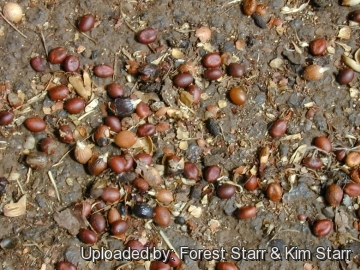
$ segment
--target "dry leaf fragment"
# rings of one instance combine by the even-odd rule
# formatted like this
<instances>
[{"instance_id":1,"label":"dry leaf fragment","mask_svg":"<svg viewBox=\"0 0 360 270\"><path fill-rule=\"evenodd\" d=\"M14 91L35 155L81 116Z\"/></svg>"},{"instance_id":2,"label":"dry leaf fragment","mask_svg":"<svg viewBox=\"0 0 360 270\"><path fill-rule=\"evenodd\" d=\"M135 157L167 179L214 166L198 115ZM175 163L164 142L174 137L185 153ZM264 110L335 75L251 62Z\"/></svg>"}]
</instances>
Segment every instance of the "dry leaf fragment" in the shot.
<instances>
[{"instance_id":1,"label":"dry leaf fragment","mask_svg":"<svg viewBox=\"0 0 360 270\"><path fill-rule=\"evenodd\" d=\"M272 60L271 60L269 64L271 67L275 68L280 69L284 62L284 60L280 58L276 58Z\"/></svg>"},{"instance_id":2,"label":"dry leaf fragment","mask_svg":"<svg viewBox=\"0 0 360 270\"><path fill-rule=\"evenodd\" d=\"M344 43L339 42L335 41L335 43L341 46L346 52L349 52L353 49L351 47Z\"/></svg>"},{"instance_id":3,"label":"dry leaf fragment","mask_svg":"<svg viewBox=\"0 0 360 270\"><path fill-rule=\"evenodd\" d=\"M305 154L307 149L307 145L306 144L302 144L304 145L299 146L291 157L290 159L290 163L300 163L303 158Z\"/></svg>"},{"instance_id":4,"label":"dry leaf fragment","mask_svg":"<svg viewBox=\"0 0 360 270\"><path fill-rule=\"evenodd\" d=\"M192 96L189 92L185 91L182 91L180 94L180 99L185 105L189 107L193 104L194 100L193 94Z\"/></svg>"},{"instance_id":5,"label":"dry leaf fragment","mask_svg":"<svg viewBox=\"0 0 360 270\"><path fill-rule=\"evenodd\" d=\"M83 83L81 78L77 76L72 76L68 78L70 83L74 88L77 93L77 94L86 99L88 99L91 95L91 90L89 93L89 90L85 88L84 84Z\"/></svg>"},{"instance_id":6,"label":"dry leaf fragment","mask_svg":"<svg viewBox=\"0 0 360 270\"><path fill-rule=\"evenodd\" d=\"M282 8L281 9L281 13L284 14L289 14L299 12L305 9L308 5L310 1L308 1L308 2L301 5L300 6L299 8L291 8L286 6Z\"/></svg>"},{"instance_id":7,"label":"dry leaf fragment","mask_svg":"<svg viewBox=\"0 0 360 270\"><path fill-rule=\"evenodd\" d=\"M200 217L202 213L202 209L201 207L197 207L193 205L192 205L188 208L188 212L193 216L196 218L199 218Z\"/></svg>"},{"instance_id":8,"label":"dry leaf fragment","mask_svg":"<svg viewBox=\"0 0 360 270\"><path fill-rule=\"evenodd\" d=\"M26 212L26 195L23 195L19 200L17 203L12 202L8 204L5 205L3 211L4 211L4 215L8 217L14 217L22 215Z\"/></svg>"},{"instance_id":9,"label":"dry leaf fragment","mask_svg":"<svg viewBox=\"0 0 360 270\"><path fill-rule=\"evenodd\" d=\"M208 224L210 229L212 233L215 233L220 226L220 222L217 220L211 219Z\"/></svg>"},{"instance_id":10,"label":"dry leaf fragment","mask_svg":"<svg viewBox=\"0 0 360 270\"><path fill-rule=\"evenodd\" d=\"M96 98L92 100L85 108L85 112L88 112L93 110L97 107L99 103L98 98L97 100Z\"/></svg>"},{"instance_id":11,"label":"dry leaf fragment","mask_svg":"<svg viewBox=\"0 0 360 270\"><path fill-rule=\"evenodd\" d=\"M350 39L351 35L351 28L347 26L344 27L340 29L337 37L338 37L342 39Z\"/></svg>"},{"instance_id":12,"label":"dry leaf fragment","mask_svg":"<svg viewBox=\"0 0 360 270\"><path fill-rule=\"evenodd\" d=\"M209 40L211 37L211 32L210 28L206 26L201 26L203 27L198 28L195 33L195 36L198 37L201 42L205 42Z\"/></svg>"},{"instance_id":13,"label":"dry leaf fragment","mask_svg":"<svg viewBox=\"0 0 360 270\"><path fill-rule=\"evenodd\" d=\"M342 55L342 59L345 64L346 65L351 68L355 71L360 72L360 63L357 62L349 57L345 55Z\"/></svg>"},{"instance_id":14,"label":"dry leaf fragment","mask_svg":"<svg viewBox=\"0 0 360 270\"><path fill-rule=\"evenodd\" d=\"M171 52L172 57L176 59L181 59L185 58L185 54L179 49L177 48L173 48Z\"/></svg>"}]
</instances>

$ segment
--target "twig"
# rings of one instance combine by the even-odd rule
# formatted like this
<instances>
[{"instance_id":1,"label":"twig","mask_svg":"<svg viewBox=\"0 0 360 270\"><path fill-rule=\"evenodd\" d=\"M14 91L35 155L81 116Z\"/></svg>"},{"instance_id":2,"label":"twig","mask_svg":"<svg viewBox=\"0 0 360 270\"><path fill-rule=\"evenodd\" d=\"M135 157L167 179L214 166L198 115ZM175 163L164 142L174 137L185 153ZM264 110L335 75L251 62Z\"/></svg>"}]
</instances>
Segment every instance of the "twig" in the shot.
<instances>
[{"instance_id":1,"label":"twig","mask_svg":"<svg viewBox=\"0 0 360 270\"><path fill-rule=\"evenodd\" d=\"M30 179L32 170L30 167L28 169L26 182L24 183L28 183Z\"/></svg>"},{"instance_id":2,"label":"twig","mask_svg":"<svg viewBox=\"0 0 360 270\"><path fill-rule=\"evenodd\" d=\"M0 15L9 25L21 35L26 39L27 39L27 36L24 34L16 27L8 20L4 17L2 13L0 13Z\"/></svg>"},{"instance_id":3,"label":"twig","mask_svg":"<svg viewBox=\"0 0 360 270\"><path fill-rule=\"evenodd\" d=\"M92 110L88 112L83 115L76 120L80 121L87 116L92 113L96 111L94 110Z\"/></svg>"},{"instance_id":4,"label":"twig","mask_svg":"<svg viewBox=\"0 0 360 270\"><path fill-rule=\"evenodd\" d=\"M51 171L48 171L48 175L55 189L55 191L58 201L61 202L59 193L57 187L56 183Z\"/></svg>"},{"instance_id":5,"label":"twig","mask_svg":"<svg viewBox=\"0 0 360 270\"><path fill-rule=\"evenodd\" d=\"M45 38L41 30L40 29L40 34L43 44L46 54L47 56L48 54L48 52L46 44Z\"/></svg>"},{"instance_id":6,"label":"twig","mask_svg":"<svg viewBox=\"0 0 360 270\"><path fill-rule=\"evenodd\" d=\"M160 235L168 246L169 248L173 250L173 252L175 252L177 256L179 256L180 257L176 250L172 244L169 239L164 232L160 229L158 231Z\"/></svg>"},{"instance_id":7,"label":"twig","mask_svg":"<svg viewBox=\"0 0 360 270\"><path fill-rule=\"evenodd\" d=\"M63 159L76 147L74 147L72 148L65 153L60 159L57 163L56 163L51 167L55 167L61 164Z\"/></svg>"}]
</instances>

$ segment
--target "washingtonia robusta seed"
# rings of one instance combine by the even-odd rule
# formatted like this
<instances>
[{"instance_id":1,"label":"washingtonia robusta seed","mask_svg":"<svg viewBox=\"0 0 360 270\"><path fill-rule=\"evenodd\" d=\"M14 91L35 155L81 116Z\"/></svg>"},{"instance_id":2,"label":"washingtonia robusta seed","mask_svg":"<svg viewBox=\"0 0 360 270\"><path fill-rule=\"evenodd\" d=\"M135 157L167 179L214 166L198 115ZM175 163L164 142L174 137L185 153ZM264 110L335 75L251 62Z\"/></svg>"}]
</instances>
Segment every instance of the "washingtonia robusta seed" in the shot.
<instances>
[{"instance_id":1,"label":"washingtonia robusta seed","mask_svg":"<svg viewBox=\"0 0 360 270\"><path fill-rule=\"evenodd\" d=\"M220 135L221 134L221 130L220 126L215 120L210 118L206 121L206 125L210 134L214 136Z\"/></svg>"},{"instance_id":2,"label":"washingtonia robusta seed","mask_svg":"<svg viewBox=\"0 0 360 270\"><path fill-rule=\"evenodd\" d=\"M256 13L254 13L250 16L253 18L255 25L259 27L259 28L266 29L267 27L266 23L261 16Z\"/></svg>"},{"instance_id":3,"label":"washingtonia robusta seed","mask_svg":"<svg viewBox=\"0 0 360 270\"><path fill-rule=\"evenodd\" d=\"M114 102L111 102L109 106L110 108L114 113L116 115L120 117L123 117L131 115L135 110L137 105L138 104L142 101L140 100L134 100L128 97L118 97L120 98L116 98Z\"/></svg>"},{"instance_id":4,"label":"washingtonia robusta seed","mask_svg":"<svg viewBox=\"0 0 360 270\"><path fill-rule=\"evenodd\" d=\"M149 205L145 203L138 203L134 205L132 209L132 212L136 217L145 219L149 219L153 217L154 212L153 208Z\"/></svg>"}]
</instances>

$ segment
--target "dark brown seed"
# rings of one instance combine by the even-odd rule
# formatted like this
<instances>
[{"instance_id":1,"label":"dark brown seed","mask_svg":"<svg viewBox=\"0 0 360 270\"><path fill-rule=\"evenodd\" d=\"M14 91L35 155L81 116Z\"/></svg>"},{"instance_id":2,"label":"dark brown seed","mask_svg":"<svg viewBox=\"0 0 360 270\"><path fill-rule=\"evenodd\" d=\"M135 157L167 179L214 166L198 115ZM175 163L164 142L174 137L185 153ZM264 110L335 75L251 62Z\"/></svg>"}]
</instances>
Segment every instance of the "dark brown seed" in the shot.
<instances>
[{"instance_id":1,"label":"dark brown seed","mask_svg":"<svg viewBox=\"0 0 360 270\"><path fill-rule=\"evenodd\" d=\"M145 118L149 116L150 114L151 116L151 110L148 104L144 103L145 102L140 102L136 107L136 114L141 118Z\"/></svg>"},{"instance_id":2,"label":"dark brown seed","mask_svg":"<svg viewBox=\"0 0 360 270\"><path fill-rule=\"evenodd\" d=\"M341 187L339 185L335 184L332 184L328 186L325 193L325 199L329 205L334 206L335 206L339 205L342 200L343 196L343 191Z\"/></svg>"},{"instance_id":3,"label":"dark brown seed","mask_svg":"<svg viewBox=\"0 0 360 270\"><path fill-rule=\"evenodd\" d=\"M199 177L199 170L195 163L191 162L185 162L184 167L184 169L183 173L186 178L189 179L197 180Z\"/></svg>"},{"instance_id":4,"label":"dark brown seed","mask_svg":"<svg viewBox=\"0 0 360 270\"><path fill-rule=\"evenodd\" d=\"M79 31L83 32L87 32L94 28L95 22L95 17L91 14L86 14L79 19L78 26Z\"/></svg>"},{"instance_id":5,"label":"dark brown seed","mask_svg":"<svg viewBox=\"0 0 360 270\"><path fill-rule=\"evenodd\" d=\"M279 185L281 184L276 183L272 182L274 183L271 183L267 186L266 193L268 199L274 202L279 202L282 198L283 192L283 188Z\"/></svg>"},{"instance_id":6,"label":"dark brown seed","mask_svg":"<svg viewBox=\"0 0 360 270\"><path fill-rule=\"evenodd\" d=\"M355 197L360 196L360 184L353 183L349 182L351 183L347 183L344 188L344 193L351 197Z\"/></svg>"},{"instance_id":7,"label":"dark brown seed","mask_svg":"<svg viewBox=\"0 0 360 270\"><path fill-rule=\"evenodd\" d=\"M70 262L64 261L60 261L62 262L58 262L56 266L56 270L77 270L77 267L73 264Z\"/></svg>"},{"instance_id":8,"label":"dark brown seed","mask_svg":"<svg viewBox=\"0 0 360 270\"><path fill-rule=\"evenodd\" d=\"M307 216L304 214L299 214L297 217L298 220L301 221L306 221L307 220Z\"/></svg>"},{"instance_id":9,"label":"dark brown seed","mask_svg":"<svg viewBox=\"0 0 360 270\"><path fill-rule=\"evenodd\" d=\"M112 171L116 172L115 173L119 174L125 171L125 169L126 161L124 157L120 156L113 156L108 159L108 165Z\"/></svg>"},{"instance_id":10,"label":"dark brown seed","mask_svg":"<svg viewBox=\"0 0 360 270\"><path fill-rule=\"evenodd\" d=\"M204 176L205 180L211 183L216 182L217 180L220 176L221 172L221 168L216 165L212 165L212 166L207 167L204 172Z\"/></svg>"},{"instance_id":11,"label":"dark brown seed","mask_svg":"<svg viewBox=\"0 0 360 270\"><path fill-rule=\"evenodd\" d=\"M46 122L42 119L39 117L30 117L25 120L24 123L27 129L32 132L40 132L45 130L46 126Z\"/></svg>"},{"instance_id":12,"label":"dark brown seed","mask_svg":"<svg viewBox=\"0 0 360 270\"><path fill-rule=\"evenodd\" d=\"M354 78L354 73L353 69L349 68L345 68L339 72L337 76L337 80L340 85L345 85L351 82Z\"/></svg>"},{"instance_id":13,"label":"dark brown seed","mask_svg":"<svg viewBox=\"0 0 360 270\"><path fill-rule=\"evenodd\" d=\"M173 82L176 87L184 88L188 87L191 83L193 83L194 78L193 77L189 72L178 73L173 79Z\"/></svg>"},{"instance_id":14,"label":"dark brown seed","mask_svg":"<svg viewBox=\"0 0 360 270\"><path fill-rule=\"evenodd\" d=\"M58 145L57 141L52 138L48 137L41 140L40 147L41 151L49 155L51 155L55 153L58 147Z\"/></svg>"},{"instance_id":15,"label":"dark brown seed","mask_svg":"<svg viewBox=\"0 0 360 270\"><path fill-rule=\"evenodd\" d=\"M314 139L313 144L317 147L329 153L332 151L332 145L330 140L324 136L319 136Z\"/></svg>"},{"instance_id":16,"label":"dark brown seed","mask_svg":"<svg viewBox=\"0 0 360 270\"><path fill-rule=\"evenodd\" d=\"M130 99L132 98L126 97L119 97L118 99L117 97L110 107L114 113L116 115L122 118L130 115L134 112L136 107L134 107L134 103L135 105L137 101Z\"/></svg>"},{"instance_id":17,"label":"dark brown seed","mask_svg":"<svg viewBox=\"0 0 360 270\"><path fill-rule=\"evenodd\" d=\"M114 140L115 144L121 148L129 148L135 144L137 140L137 137L135 133L131 131L127 130L122 130L124 131L120 131L115 137Z\"/></svg>"},{"instance_id":18,"label":"dark brown seed","mask_svg":"<svg viewBox=\"0 0 360 270\"><path fill-rule=\"evenodd\" d=\"M3 126L10 124L13 120L14 119L14 115L13 111L1 111L0 114L0 125Z\"/></svg>"},{"instance_id":19,"label":"dark brown seed","mask_svg":"<svg viewBox=\"0 0 360 270\"><path fill-rule=\"evenodd\" d=\"M212 68L219 67L221 64L221 58L219 54L217 53L209 53L205 55L202 60L203 65L208 68Z\"/></svg>"},{"instance_id":20,"label":"dark brown seed","mask_svg":"<svg viewBox=\"0 0 360 270\"><path fill-rule=\"evenodd\" d=\"M186 92L187 90L193 97L193 104L198 104L200 102L201 98L202 91L201 90L197 85L190 85L190 86L186 88Z\"/></svg>"},{"instance_id":21,"label":"dark brown seed","mask_svg":"<svg viewBox=\"0 0 360 270\"><path fill-rule=\"evenodd\" d=\"M116 132L120 132L122 130L121 127L121 122L119 118L115 116L109 116L105 118L104 123L107 126L112 130L110 131Z\"/></svg>"},{"instance_id":22,"label":"dark brown seed","mask_svg":"<svg viewBox=\"0 0 360 270\"><path fill-rule=\"evenodd\" d=\"M29 152L31 153L27 156L26 161L27 165L28 165L33 169L40 169L45 168L48 162L48 158L46 154L42 152Z\"/></svg>"},{"instance_id":23,"label":"dark brown seed","mask_svg":"<svg viewBox=\"0 0 360 270\"><path fill-rule=\"evenodd\" d=\"M237 266L235 264L228 262L218 262L216 266L216 270L238 270Z\"/></svg>"},{"instance_id":24,"label":"dark brown seed","mask_svg":"<svg viewBox=\"0 0 360 270\"><path fill-rule=\"evenodd\" d=\"M133 167L134 161L134 159L131 154L127 153L122 155L124 158L126 162L125 167L125 172L126 172L130 171Z\"/></svg>"},{"instance_id":25,"label":"dark brown seed","mask_svg":"<svg viewBox=\"0 0 360 270\"><path fill-rule=\"evenodd\" d=\"M223 184L220 186L218 186L217 191L217 196L222 199L228 199L232 197L235 193L236 191L236 187L234 185L228 184Z\"/></svg>"},{"instance_id":26,"label":"dark brown seed","mask_svg":"<svg viewBox=\"0 0 360 270\"><path fill-rule=\"evenodd\" d=\"M257 212L257 208L254 206L243 206L238 209L237 209L236 213L236 217L239 219L250 219L255 216Z\"/></svg>"},{"instance_id":27,"label":"dark brown seed","mask_svg":"<svg viewBox=\"0 0 360 270\"><path fill-rule=\"evenodd\" d=\"M169 265L164 263L165 262L159 261L152 261L150 265L150 270L169 270L171 269Z\"/></svg>"},{"instance_id":28,"label":"dark brown seed","mask_svg":"<svg viewBox=\"0 0 360 270\"><path fill-rule=\"evenodd\" d=\"M145 248L143 244L140 241L136 240L130 240L126 243L126 247L131 249L132 250L136 250L140 251L144 249Z\"/></svg>"},{"instance_id":29,"label":"dark brown seed","mask_svg":"<svg viewBox=\"0 0 360 270\"><path fill-rule=\"evenodd\" d=\"M174 268L179 266L181 265L181 261L179 257L175 254L177 253L172 252L170 255L169 259L167 263L169 266L174 267Z\"/></svg>"},{"instance_id":30,"label":"dark brown seed","mask_svg":"<svg viewBox=\"0 0 360 270\"><path fill-rule=\"evenodd\" d=\"M136 217L145 219L149 219L153 217L153 212L154 214L153 208L149 205L145 203L137 203L133 206L132 211L132 212Z\"/></svg>"},{"instance_id":31,"label":"dark brown seed","mask_svg":"<svg viewBox=\"0 0 360 270\"><path fill-rule=\"evenodd\" d=\"M171 221L171 215L169 211L166 207L159 205L157 206L156 206L154 210L154 214L153 218L155 223L160 226L165 227L170 225Z\"/></svg>"},{"instance_id":32,"label":"dark brown seed","mask_svg":"<svg viewBox=\"0 0 360 270\"><path fill-rule=\"evenodd\" d=\"M68 55L66 57L62 63L62 65L63 69L67 72L77 72L79 70L80 66L80 62L78 57L73 55Z\"/></svg>"},{"instance_id":33,"label":"dark brown seed","mask_svg":"<svg viewBox=\"0 0 360 270\"><path fill-rule=\"evenodd\" d=\"M232 102L237 105L241 105L245 104L245 103L247 99L247 93L241 88L239 88L235 87L231 89L229 93L229 97Z\"/></svg>"},{"instance_id":34,"label":"dark brown seed","mask_svg":"<svg viewBox=\"0 0 360 270\"><path fill-rule=\"evenodd\" d=\"M284 120L283 120L279 119L281 120L276 120L272 125L269 131L270 136L274 138L278 138L284 135L287 129L287 122Z\"/></svg>"},{"instance_id":35,"label":"dark brown seed","mask_svg":"<svg viewBox=\"0 0 360 270\"><path fill-rule=\"evenodd\" d=\"M99 213L95 213L90 216L89 221L93 229L98 233L99 233L103 232L106 228L106 220L104 216Z\"/></svg>"},{"instance_id":36,"label":"dark brown seed","mask_svg":"<svg viewBox=\"0 0 360 270\"><path fill-rule=\"evenodd\" d=\"M144 44L149 44L153 42L157 39L157 29L151 28L147 28L143 30L142 30L136 34L136 39L139 43Z\"/></svg>"},{"instance_id":37,"label":"dark brown seed","mask_svg":"<svg viewBox=\"0 0 360 270\"><path fill-rule=\"evenodd\" d=\"M113 187L105 187L104 189L103 187L103 192L101 196L101 198L104 202L109 203L113 203L119 200L120 198L120 193L118 189Z\"/></svg>"},{"instance_id":38,"label":"dark brown seed","mask_svg":"<svg viewBox=\"0 0 360 270\"><path fill-rule=\"evenodd\" d=\"M142 178L136 178L133 183L134 187L140 191L141 192L146 192L148 191L150 186L149 185L147 181Z\"/></svg>"},{"instance_id":39,"label":"dark brown seed","mask_svg":"<svg viewBox=\"0 0 360 270\"><path fill-rule=\"evenodd\" d=\"M325 54L327 46L327 43L325 39L321 38L318 38L310 42L309 47L310 53L315 56L319 56Z\"/></svg>"},{"instance_id":40,"label":"dark brown seed","mask_svg":"<svg viewBox=\"0 0 360 270\"><path fill-rule=\"evenodd\" d=\"M54 87L53 87L48 91L50 99L54 101L58 101L66 99L69 95L70 92L69 91L68 87L64 85L58 85Z\"/></svg>"},{"instance_id":41,"label":"dark brown seed","mask_svg":"<svg viewBox=\"0 0 360 270\"><path fill-rule=\"evenodd\" d=\"M149 166L152 164L152 155L145 153L140 153L135 156L134 157L135 161L140 161Z\"/></svg>"},{"instance_id":42,"label":"dark brown seed","mask_svg":"<svg viewBox=\"0 0 360 270\"><path fill-rule=\"evenodd\" d=\"M64 125L60 125L59 130L60 141L64 143L70 143L74 140L74 136L72 130L70 126L66 124L62 124Z\"/></svg>"},{"instance_id":43,"label":"dark brown seed","mask_svg":"<svg viewBox=\"0 0 360 270\"><path fill-rule=\"evenodd\" d=\"M227 66L227 71L228 75L234 77L238 78L243 76L245 72L245 70L243 66L241 64L237 63L230 63L228 67Z\"/></svg>"},{"instance_id":44,"label":"dark brown seed","mask_svg":"<svg viewBox=\"0 0 360 270\"><path fill-rule=\"evenodd\" d=\"M221 69L217 67L218 68L210 68L205 70L204 73L204 78L208 80L216 80L222 77L223 73L222 75L222 71Z\"/></svg>"},{"instance_id":45,"label":"dark brown seed","mask_svg":"<svg viewBox=\"0 0 360 270\"><path fill-rule=\"evenodd\" d=\"M86 218L87 217L91 214L91 206L90 202L86 201L82 201L84 202L78 203L75 205L75 210L79 211L80 212L82 216Z\"/></svg>"},{"instance_id":46,"label":"dark brown seed","mask_svg":"<svg viewBox=\"0 0 360 270\"><path fill-rule=\"evenodd\" d=\"M360 10L355 10L357 11L354 11L350 13L348 18L350 19L348 20L351 20L355 22L360 23Z\"/></svg>"},{"instance_id":47,"label":"dark brown seed","mask_svg":"<svg viewBox=\"0 0 360 270\"><path fill-rule=\"evenodd\" d=\"M78 97L74 97L67 100L64 104L64 108L68 113L73 114L77 114L81 112L85 107L85 100L82 98Z\"/></svg>"},{"instance_id":48,"label":"dark brown seed","mask_svg":"<svg viewBox=\"0 0 360 270\"><path fill-rule=\"evenodd\" d=\"M49 52L48 57L48 61L52 64L60 64L63 62L67 55L67 50L63 47L56 47Z\"/></svg>"},{"instance_id":49,"label":"dark brown seed","mask_svg":"<svg viewBox=\"0 0 360 270\"><path fill-rule=\"evenodd\" d=\"M137 130L137 134L139 138L140 137L153 136L156 132L156 128L153 124L147 123L140 125Z\"/></svg>"},{"instance_id":50,"label":"dark brown seed","mask_svg":"<svg viewBox=\"0 0 360 270\"><path fill-rule=\"evenodd\" d=\"M123 220L115 220L111 225L111 234L117 236L115 235L120 235L125 233L128 229L129 227L129 223L127 221Z\"/></svg>"},{"instance_id":51,"label":"dark brown seed","mask_svg":"<svg viewBox=\"0 0 360 270\"><path fill-rule=\"evenodd\" d=\"M303 159L303 164L307 167L311 169L317 170L321 168L323 166L323 162L317 157L308 156Z\"/></svg>"},{"instance_id":52,"label":"dark brown seed","mask_svg":"<svg viewBox=\"0 0 360 270\"><path fill-rule=\"evenodd\" d=\"M247 191L252 191L256 189L258 186L259 181L257 177L254 175L253 175L250 177L249 178L244 185L245 189L249 190Z\"/></svg>"},{"instance_id":53,"label":"dark brown seed","mask_svg":"<svg viewBox=\"0 0 360 270\"><path fill-rule=\"evenodd\" d=\"M79 239L83 242L87 244L93 244L97 242L98 238L97 234L94 232L90 230L85 228L81 228L79 231L78 236Z\"/></svg>"},{"instance_id":54,"label":"dark brown seed","mask_svg":"<svg viewBox=\"0 0 360 270\"><path fill-rule=\"evenodd\" d=\"M121 85L117 83L112 83L107 86L107 92L110 97L115 99L116 98L124 96L125 92L124 88Z\"/></svg>"},{"instance_id":55,"label":"dark brown seed","mask_svg":"<svg viewBox=\"0 0 360 270\"><path fill-rule=\"evenodd\" d=\"M313 226L313 231L314 235L318 237L322 237L326 236L331 233L331 232L333 228L333 224L331 220L326 219L322 219L315 222Z\"/></svg>"},{"instance_id":56,"label":"dark brown seed","mask_svg":"<svg viewBox=\"0 0 360 270\"><path fill-rule=\"evenodd\" d=\"M30 64L33 69L38 72L44 72L46 69L46 64L47 62L45 58L40 56L36 56L30 60Z\"/></svg>"},{"instance_id":57,"label":"dark brown seed","mask_svg":"<svg viewBox=\"0 0 360 270\"><path fill-rule=\"evenodd\" d=\"M267 28L267 24L261 16L262 15L256 14L258 13L253 13L251 16L254 21L255 25L262 29L266 29Z\"/></svg>"},{"instance_id":58,"label":"dark brown seed","mask_svg":"<svg viewBox=\"0 0 360 270\"><path fill-rule=\"evenodd\" d=\"M113 76L114 72L113 68L110 65L106 64L99 64L101 65L96 65L93 70L93 71L95 75L101 78L107 78Z\"/></svg>"},{"instance_id":59,"label":"dark brown seed","mask_svg":"<svg viewBox=\"0 0 360 270\"><path fill-rule=\"evenodd\" d=\"M346 155L346 151L344 150L337 150L335 151L336 159L340 162L341 162L345 160Z\"/></svg>"}]
</instances>

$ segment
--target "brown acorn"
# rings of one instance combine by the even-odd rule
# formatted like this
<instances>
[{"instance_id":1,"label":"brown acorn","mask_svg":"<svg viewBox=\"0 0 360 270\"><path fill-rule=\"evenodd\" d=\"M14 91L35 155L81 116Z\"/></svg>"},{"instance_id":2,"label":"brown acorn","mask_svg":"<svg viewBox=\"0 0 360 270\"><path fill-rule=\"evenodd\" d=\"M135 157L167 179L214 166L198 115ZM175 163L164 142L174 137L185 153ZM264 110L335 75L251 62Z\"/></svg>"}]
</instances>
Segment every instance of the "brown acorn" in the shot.
<instances>
[{"instance_id":1,"label":"brown acorn","mask_svg":"<svg viewBox=\"0 0 360 270\"><path fill-rule=\"evenodd\" d=\"M88 162L88 168L91 175L96 175L96 176L100 174L106 169L107 169L107 161L108 153L103 154L105 155L101 155L95 154L93 155Z\"/></svg>"},{"instance_id":2,"label":"brown acorn","mask_svg":"<svg viewBox=\"0 0 360 270\"><path fill-rule=\"evenodd\" d=\"M80 163L82 164L86 164L92 156L93 155L91 147L88 145L86 145L80 141L77 141L76 146L74 152L75 159Z\"/></svg>"}]
</instances>

